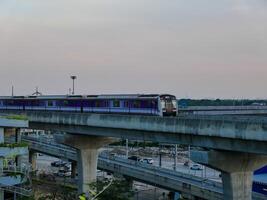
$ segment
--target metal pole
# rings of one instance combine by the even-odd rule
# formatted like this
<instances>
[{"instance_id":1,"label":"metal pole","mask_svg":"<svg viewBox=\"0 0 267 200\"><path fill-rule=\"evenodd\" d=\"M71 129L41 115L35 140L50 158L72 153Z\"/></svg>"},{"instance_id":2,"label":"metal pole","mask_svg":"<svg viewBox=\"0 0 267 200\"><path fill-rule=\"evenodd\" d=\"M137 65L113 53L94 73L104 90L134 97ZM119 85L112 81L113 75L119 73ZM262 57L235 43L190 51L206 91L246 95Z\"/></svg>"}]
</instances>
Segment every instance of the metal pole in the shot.
<instances>
[{"instance_id":1,"label":"metal pole","mask_svg":"<svg viewBox=\"0 0 267 200\"><path fill-rule=\"evenodd\" d=\"M189 163L191 159L190 155L190 151L191 149L189 144L188 150L189 156L188 154L189 161Z\"/></svg>"},{"instance_id":2,"label":"metal pole","mask_svg":"<svg viewBox=\"0 0 267 200\"><path fill-rule=\"evenodd\" d=\"M159 166L160 168L162 164L161 151L161 144L159 147Z\"/></svg>"},{"instance_id":3,"label":"metal pole","mask_svg":"<svg viewBox=\"0 0 267 200\"><path fill-rule=\"evenodd\" d=\"M73 77L73 88L72 92L73 96L75 92L74 89L74 81L75 79Z\"/></svg>"},{"instance_id":4,"label":"metal pole","mask_svg":"<svg viewBox=\"0 0 267 200\"><path fill-rule=\"evenodd\" d=\"M74 96L75 92L75 86L74 88L75 84L74 86L75 78L76 80L77 76L72 76L70 77L73 81L73 88L72 93Z\"/></svg>"},{"instance_id":5,"label":"metal pole","mask_svg":"<svg viewBox=\"0 0 267 200\"><path fill-rule=\"evenodd\" d=\"M177 144L175 144L175 152L174 165L174 169L176 172L177 168Z\"/></svg>"},{"instance_id":6,"label":"metal pole","mask_svg":"<svg viewBox=\"0 0 267 200\"><path fill-rule=\"evenodd\" d=\"M190 144L188 147L188 171L189 169L188 174L190 174Z\"/></svg>"},{"instance_id":7,"label":"metal pole","mask_svg":"<svg viewBox=\"0 0 267 200\"><path fill-rule=\"evenodd\" d=\"M126 157L128 158L129 151L128 146L128 139L126 139Z\"/></svg>"},{"instance_id":8,"label":"metal pole","mask_svg":"<svg viewBox=\"0 0 267 200\"><path fill-rule=\"evenodd\" d=\"M163 166L162 165L162 155L160 151L160 153L159 157L160 155L159 160L159 167Z\"/></svg>"}]
</instances>

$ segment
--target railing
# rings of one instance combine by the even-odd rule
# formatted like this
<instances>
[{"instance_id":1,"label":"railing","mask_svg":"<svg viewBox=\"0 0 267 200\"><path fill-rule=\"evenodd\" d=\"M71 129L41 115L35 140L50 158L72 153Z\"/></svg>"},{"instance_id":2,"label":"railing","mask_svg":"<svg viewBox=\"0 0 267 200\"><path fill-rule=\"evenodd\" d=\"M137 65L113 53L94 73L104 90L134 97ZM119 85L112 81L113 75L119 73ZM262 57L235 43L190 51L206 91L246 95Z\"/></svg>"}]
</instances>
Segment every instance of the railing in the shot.
<instances>
[{"instance_id":1,"label":"railing","mask_svg":"<svg viewBox=\"0 0 267 200\"><path fill-rule=\"evenodd\" d=\"M28 167L19 167L11 165L7 165L9 166L2 168L2 171L5 172L18 172L24 174L29 174L30 170L30 168Z\"/></svg>"},{"instance_id":2,"label":"railing","mask_svg":"<svg viewBox=\"0 0 267 200\"><path fill-rule=\"evenodd\" d=\"M31 196L32 194L32 190L31 188L27 188L16 186L8 185L0 184L0 190L2 190L18 194L25 196Z\"/></svg>"},{"instance_id":3,"label":"railing","mask_svg":"<svg viewBox=\"0 0 267 200\"><path fill-rule=\"evenodd\" d=\"M0 183L0 190L8 191L11 192L19 194L25 196L31 196L32 194L32 189L28 186L19 186L3 184ZM23 167L22 168L14 166L9 166L4 168L1 170L5 173L11 172L12 173L20 173L25 176L23 176L20 184L24 184L28 180L30 180L29 173L29 168Z\"/></svg>"},{"instance_id":4,"label":"railing","mask_svg":"<svg viewBox=\"0 0 267 200\"><path fill-rule=\"evenodd\" d=\"M22 136L22 140L29 143L32 149L34 149L37 151L45 153L52 155L56 155L60 157L65 157L72 160L77 160L77 154L75 149L68 147L64 145L58 145L57 143L51 142L40 142L32 140L28 138L26 139L25 135L23 138ZM45 147L45 149L41 149L44 147Z\"/></svg>"}]
</instances>

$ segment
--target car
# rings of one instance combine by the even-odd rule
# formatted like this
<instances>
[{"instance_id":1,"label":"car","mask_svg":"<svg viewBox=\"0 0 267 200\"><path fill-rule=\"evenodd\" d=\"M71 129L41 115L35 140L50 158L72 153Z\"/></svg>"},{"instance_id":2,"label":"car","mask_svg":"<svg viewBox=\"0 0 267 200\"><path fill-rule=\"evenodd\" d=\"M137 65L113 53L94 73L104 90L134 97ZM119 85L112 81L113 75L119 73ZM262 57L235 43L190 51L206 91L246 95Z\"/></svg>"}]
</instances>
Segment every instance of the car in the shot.
<instances>
[{"instance_id":1,"label":"car","mask_svg":"<svg viewBox=\"0 0 267 200\"><path fill-rule=\"evenodd\" d=\"M202 166L198 164L194 164L189 168L192 170L202 170Z\"/></svg>"},{"instance_id":2,"label":"car","mask_svg":"<svg viewBox=\"0 0 267 200\"><path fill-rule=\"evenodd\" d=\"M68 162L63 166L65 170L71 170L71 163Z\"/></svg>"},{"instance_id":3,"label":"car","mask_svg":"<svg viewBox=\"0 0 267 200\"><path fill-rule=\"evenodd\" d=\"M153 164L154 162L155 161L151 158L144 158L140 160L142 162L148 164Z\"/></svg>"},{"instance_id":4,"label":"car","mask_svg":"<svg viewBox=\"0 0 267 200\"><path fill-rule=\"evenodd\" d=\"M67 163L63 161L55 161L51 163L51 166L56 167L64 167Z\"/></svg>"},{"instance_id":5,"label":"car","mask_svg":"<svg viewBox=\"0 0 267 200\"><path fill-rule=\"evenodd\" d=\"M141 159L140 157L136 156L132 156L128 157L129 160L138 161L142 160Z\"/></svg>"},{"instance_id":6,"label":"car","mask_svg":"<svg viewBox=\"0 0 267 200\"><path fill-rule=\"evenodd\" d=\"M111 153L109 154L111 158L114 158L118 155L115 153Z\"/></svg>"},{"instance_id":7,"label":"car","mask_svg":"<svg viewBox=\"0 0 267 200\"><path fill-rule=\"evenodd\" d=\"M71 171L67 171L63 169L59 169L57 173L58 176L63 177L70 177L71 175Z\"/></svg>"}]
</instances>

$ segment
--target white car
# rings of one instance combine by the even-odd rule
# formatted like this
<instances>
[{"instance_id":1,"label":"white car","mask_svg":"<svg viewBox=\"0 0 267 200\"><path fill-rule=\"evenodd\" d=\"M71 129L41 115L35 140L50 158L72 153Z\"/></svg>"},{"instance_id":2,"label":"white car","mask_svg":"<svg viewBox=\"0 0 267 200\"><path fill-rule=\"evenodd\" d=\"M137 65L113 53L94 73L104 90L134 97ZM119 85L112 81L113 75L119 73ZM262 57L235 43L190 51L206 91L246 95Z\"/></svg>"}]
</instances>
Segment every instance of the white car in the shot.
<instances>
[{"instance_id":1,"label":"white car","mask_svg":"<svg viewBox=\"0 0 267 200\"><path fill-rule=\"evenodd\" d=\"M194 164L189 168L192 170L202 170L202 166L198 164Z\"/></svg>"},{"instance_id":2,"label":"white car","mask_svg":"<svg viewBox=\"0 0 267 200\"><path fill-rule=\"evenodd\" d=\"M142 162L148 164L153 164L154 162L155 161L151 158L144 158L140 160Z\"/></svg>"}]
</instances>

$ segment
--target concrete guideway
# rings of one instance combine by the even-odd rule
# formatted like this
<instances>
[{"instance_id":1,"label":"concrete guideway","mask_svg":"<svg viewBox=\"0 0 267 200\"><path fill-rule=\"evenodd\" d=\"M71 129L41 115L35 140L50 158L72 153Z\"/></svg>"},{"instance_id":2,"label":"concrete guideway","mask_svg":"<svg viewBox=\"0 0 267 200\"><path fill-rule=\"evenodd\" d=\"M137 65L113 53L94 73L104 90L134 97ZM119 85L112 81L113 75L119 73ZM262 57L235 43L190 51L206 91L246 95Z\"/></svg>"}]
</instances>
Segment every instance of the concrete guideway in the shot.
<instances>
[{"instance_id":1,"label":"concrete guideway","mask_svg":"<svg viewBox=\"0 0 267 200\"><path fill-rule=\"evenodd\" d=\"M214 149L252 153L267 154L267 118L257 117L216 116L204 116L165 117L122 115L100 114L83 113L32 111L17 111L0 111L11 114L22 114L27 115L30 123L30 128L60 131L80 135L97 136L121 138L135 140L142 140L173 144L175 143Z\"/></svg>"},{"instance_id":2,"label":"concrete guideway","mask_svg":"<svg viewBox=\"0 0 267 200\"><path fill-rule=\"evenodd\" d=\"M231 153L225 153L228 151L235 152L236 158L243 157L244 154L263 155L267 155L267 118L263 117L247 117L225 116L194 116L172 117L159 117L149 116L127 115L103 114L81 113L38 111L1 111L13 114L26 114L30 122L30 128L53 130L69 133L64 136L61 142L79 149L78 169L82 172L81 180L83 180L83 191L85 191L85 185L95 179L97 155L97 149L106 144L106 140L111 137L116 138L124 138L136 140L143 140L164 143L179 144L183 144L211 149L219 151L225 158L226 162L231 161ZM222 168L217 168L222 171L223 176L224 196L224 200L229 200L233 199L238 200L251 200L251 194L243 192L246 190L251 190L250 174L253 168L242 171L242 178L238 178L240 187L235 187L231 185L237 175ZM236 164L231 166L238 169L244 165L243 159L237 160ZM250 163L257 165L258 161L251 156ZM83 167L90 164L91 168ZM215 164L209 166L216 168ZM229 192L233 193L227 196ZM244 164L247 165L248 161Z\"/></svg>"},{"instance_id":3,"label":"concrete guideway","mask_svg":"<svg viewBox=\"0 0 267 200\"><path fill-rule=\"evenodd\" d=\"M173 171L173 170L164 169L142 163L137 163L133 161L126 159L116 157L112 157L112 158L100 155L98 159L98 168L103 170L121 174L125 176L133 178L133 179L170 190L175 191L179 191L183 193L208 199L223 199L222 190L222 184L191 175ZM30 150L38 152L45 153L56 156L56 157L68 159L72 161L77 160L77 152L73 149L66 146L64 151L63 146L58 144L49 142L45 143L45 141L39 142L37 140L30 137L22 137L23 141L31 142L30 145ZM253 199L258 200L266 198L264 196L253 192ZM76 155L76 159L73 159L73 155Z\"/></svg>"}]
</instances>

